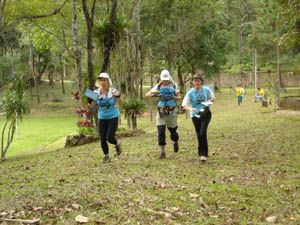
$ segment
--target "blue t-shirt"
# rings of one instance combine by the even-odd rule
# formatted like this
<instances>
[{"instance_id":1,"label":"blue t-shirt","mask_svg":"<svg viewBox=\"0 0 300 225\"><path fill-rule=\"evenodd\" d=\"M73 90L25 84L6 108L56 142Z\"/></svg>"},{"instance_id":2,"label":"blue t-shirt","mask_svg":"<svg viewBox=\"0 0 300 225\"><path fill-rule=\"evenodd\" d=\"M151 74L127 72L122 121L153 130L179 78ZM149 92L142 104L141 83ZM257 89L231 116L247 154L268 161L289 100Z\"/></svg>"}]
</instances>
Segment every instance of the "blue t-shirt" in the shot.
<instances>
[{"instance_id":1,"label":"blue t-shirt","mask_svg":"<svg viewBox=\"0 0 300 225\"><path fill-rule=\"evenodd\" d=\"M196 111L192 112L191 118L192 117L193 117L202 109L209 106L202 104L202 103L212 99L214 99L214 95L210 88L206 86L202 86L198 91L194 88L190 89L186 94L183 100L182 105L183 107L187 105L190 105L191 107L196 109Z\"/></svg>"},{"instance_id":2,"label":"blue t-shirt","mask_svg":"<svg viewBox=\"0 0 300 225\"><path fill-rule=\"evenodd\" d=\"M95 102L99 105L98 114L98 119L110 119L115 118L120 116L120 112L118 107L117 104L116 97L113 97L118 95L120 95L119 94L116 89L112 88L109 88L109 91L105 94L100 94L99 90L97 90L98 94L99 94L97 101Z\"/></svg>"}]
</instances>

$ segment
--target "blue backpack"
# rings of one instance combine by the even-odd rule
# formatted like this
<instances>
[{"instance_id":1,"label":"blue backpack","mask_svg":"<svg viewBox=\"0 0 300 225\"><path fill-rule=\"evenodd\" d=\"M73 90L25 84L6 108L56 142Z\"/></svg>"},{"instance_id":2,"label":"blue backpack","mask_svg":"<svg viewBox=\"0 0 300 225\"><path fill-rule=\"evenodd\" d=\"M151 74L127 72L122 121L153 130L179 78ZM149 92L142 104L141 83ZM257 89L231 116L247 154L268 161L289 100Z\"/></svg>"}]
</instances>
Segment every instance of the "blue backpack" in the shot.
<instances>
[{"instance_id":1,"label":"blue backpack","mask_svg":"<svg viewBox=\"0 0 300 225\"><path fill-rule=\"evenodd\" d=\"M107 109L112 108L114 107L116 103L116 99L112 97L110 98L103 98L97 99L97 104L102 108Z\"/></svg>"},{"instance_id":2,"label":"blue backpack","mask_svg":"<svg viewBox=\"0 0 300 225\"><path fill-rule=\"evenodd\" d=\"M167 87L160 87L160 85L158 85L158 87L159 95L163 98L158 101L158 108L168 107L169 108L175 108L177 106L175 98L176 95L175 90L176 88L174 84L173 88Z\"/></svg>"}]
</instances>

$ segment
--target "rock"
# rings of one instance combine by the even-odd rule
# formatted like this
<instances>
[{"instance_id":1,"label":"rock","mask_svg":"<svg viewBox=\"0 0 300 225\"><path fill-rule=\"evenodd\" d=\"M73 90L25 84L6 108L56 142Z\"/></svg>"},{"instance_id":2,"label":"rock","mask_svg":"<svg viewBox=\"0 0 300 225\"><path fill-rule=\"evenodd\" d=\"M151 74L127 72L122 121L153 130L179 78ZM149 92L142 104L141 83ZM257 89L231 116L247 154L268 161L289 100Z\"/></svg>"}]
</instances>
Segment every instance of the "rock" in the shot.
<instances>
[{"instance_id":1,"label":"rock","mask_svg":"<svg viewBox=\"0 0 300 225\"><path fill-rule=\"evenodd\" d=\"M89 135L85 135L81 134L79 135L71 135L67 136L66 140L65 147L71 147L78 146L95 142L99 141L99 137L97 136Z\"/></svg>"}]
</instances>

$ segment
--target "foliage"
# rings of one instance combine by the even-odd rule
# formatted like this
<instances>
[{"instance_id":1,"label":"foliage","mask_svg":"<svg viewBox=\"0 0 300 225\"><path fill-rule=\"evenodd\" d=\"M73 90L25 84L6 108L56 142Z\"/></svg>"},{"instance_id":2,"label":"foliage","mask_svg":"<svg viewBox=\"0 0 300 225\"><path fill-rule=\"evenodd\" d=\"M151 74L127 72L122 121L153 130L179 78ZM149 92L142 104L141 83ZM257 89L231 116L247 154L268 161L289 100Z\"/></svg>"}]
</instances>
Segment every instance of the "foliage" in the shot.
<instances>
[{"instance_id":1,"label":"foliage","mask_svg":"<svg viewBox=\"0 0 300 225\"><path fill-rule=\"evenodd\" d=\"M16 75L12 80L6 92L5 93L2 106L3 110L6 114L6 119L9 120L13 120L17 118L21 120L23 119L23 115L24 115L30 112L29 107L29 106L24 100L24 80L22 75Z\"/></svg>"},{"instance_id":2,"label":"foliage","mask_svg":"<svg viewBox=\"0 0 300 225\"><path fill-rule=\"evenodd\" d=\"M137 115L141 113L142 113L145 108L145 105L143 101L133 98L132 98L125 100L122 106L123 110L124 108L124 114L126 118L131 116L133 115Z\"/></svg>"},{"instance_id":3,"label":"foliage","mask_svg":"<svg viewBox=\"0 0 300 225\"><path fill-rule=\"evenodd\" d=\"M88 107L80 107L76 110L77 116L78 114L78 118L77 125L79 134L91 134L95 133L95 127L92 121L92 117L93 115L91 109Z\"/></svg>"},{"instance_id":4,"label":"foliage","mask_svg":"<svg viewBox=\"0 0 300 225\"><path fill-rule=\"evenodd\" d=\"M79 134L88 135L97 135L97 133L93 127L91 127L79 126L78 128L78 132Z\"/></svg>"},{"instance_id":5,"label":"foliage","mask_svg":"<svg viewBox=\"0 0 300 225\"><path fill-rule=\"evenodd\" d=\"M28 104L24 100L24 83L23 76L17 74L11 82L6 92L5 93L2 105L3 110L6 116L6 121L2 130L1 137L1 158L4 159L8 149L13 140L15 132L17 120L23 120L23 115L29 113L29 108ZM7 138L6 144L4 140L6 136Z\"/></svg>"},{"instance_id":6,"label":"foliage","mask_svg":"<svg viewBox=\"0 0 300 225\"><path fill-rule=\"evenodd\" d=\"M113 46L114 49L119 43L122 37L124 37L126 34L126 30L129 26L129 21L123 16L117 16L116 21L115 27L112 27L114 33L115 43L116 46ZM109 18L107 17L105 17L97 21L94 27L94 36L98 38L101 45L103 44L103 40L105 33L105 32L110 24Z\"/></svg>"},{"instance_id":7,"label":"foliage","mask_svg":"<svg viewBox=\"0 0 300 225\"><path fill-rule=\"evenodd\" d=\"M8 58L4 56L0 56L0 75L1 73L0 78L0 87L6 85L9 81L9 76L5 76L5 74L9 74L10 67L9 64L9 60Z\"/></svg>"},{"instance_id":8,"label":"foliage","mask_svg":"<svg viewBox=\"0 0 300 225\"><path fill-rule=\"evenodd\" d=\"M127 128L130 129L137 129L137 115L143 112L145 105L143 101L135 98L129 98L123 103L122 107L124 110L124 114L126 119L127 117Z\"/></svg>"},{"instance_id":9,"label":"foliage","mask_svg":"<svg viewBox=\"0 0 300 225\"><path fill-rule=\"evenodd\" d=\"M19 45L19 41L21 36L21 32L18 31L15 26L11 25L6 27L5 28L1 33L0 36L0 48L3 48L7 50L16 49L20 47Z\"/></svg>"}]
</instances>

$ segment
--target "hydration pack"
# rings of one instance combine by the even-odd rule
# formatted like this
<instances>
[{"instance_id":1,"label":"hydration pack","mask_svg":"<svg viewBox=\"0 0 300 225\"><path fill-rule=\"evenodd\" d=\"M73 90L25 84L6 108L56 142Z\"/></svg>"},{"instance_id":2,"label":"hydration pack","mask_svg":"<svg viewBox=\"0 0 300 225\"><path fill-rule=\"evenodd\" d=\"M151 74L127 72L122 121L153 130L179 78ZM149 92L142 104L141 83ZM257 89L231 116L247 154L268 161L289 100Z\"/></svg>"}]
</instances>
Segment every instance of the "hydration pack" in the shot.
<instances>
[{"instance_id":1,"label":"hydration pack","mask_svg":"<svg viewBox=\"0 0 300 225\"><path fill-rule=\"evenodd\" d=\"M175 108L177 106L175 98L176 94L175 93L175 84L173 88L167 87L160 87L160 84L158 87L159 95L163 98L158 101L158 108L165 107L173 107Z\"/></svg>"},{"instance_id":2,"label":"hydration pack","mask_svg":"<svg viewBox=\"0 0 300 225\"><path fill-rule=\"evenodd\" d=\"M97 103L101 108L108 109L114 107L114 106L116 103L116 99L112 97L113 98L101 98L97 99Z\"/></svg>"}]
</instances>

